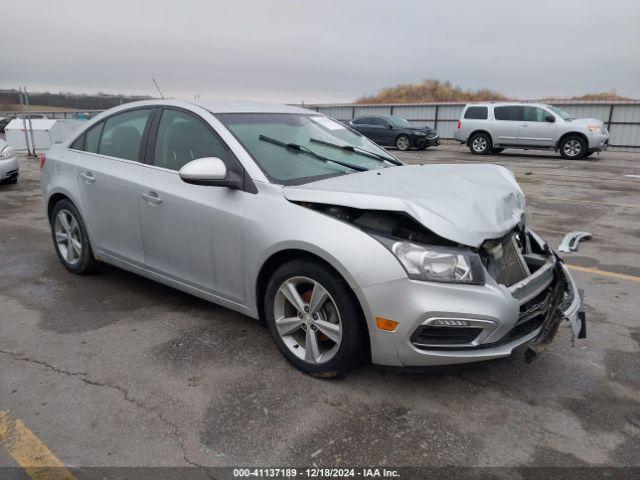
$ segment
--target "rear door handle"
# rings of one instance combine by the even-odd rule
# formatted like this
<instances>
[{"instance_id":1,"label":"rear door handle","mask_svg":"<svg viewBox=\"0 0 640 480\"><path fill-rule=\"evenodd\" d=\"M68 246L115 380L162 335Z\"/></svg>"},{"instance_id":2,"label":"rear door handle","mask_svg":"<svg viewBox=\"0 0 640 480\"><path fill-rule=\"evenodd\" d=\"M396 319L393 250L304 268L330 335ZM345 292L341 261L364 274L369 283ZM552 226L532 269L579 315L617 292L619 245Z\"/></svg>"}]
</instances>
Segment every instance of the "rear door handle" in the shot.
<instances>
[{"instance_id":1,"label":"rear door handle","mask_svg":"<svg viewBox=\"0 0 640 480\"><path fill-rule=\"evenodd\" d=\"M528 123L522 123L521 126L526 127L530 126L529 125Z\"/></svg>"},{"instance_id":2,"label":"rear door handle","mask_svg":"<svg viewBox=\"0 0 640 480\"><path fill-rule=\"evenodd\" d=\"M81 174L80 175L80 176L87 184L94 183L96 179L95 178L92 174L91 172L86 172Z\"/></svg>"},{"instance_id":3,"label":"rear door handle","mask_svg":"<svg viewBox=\"0 0 640 480\"><path fill-rule=\"evenodd\" d=\"M158 205L162 203L162 199L160 198L156 192L149 192L147 193L143 193L139 196L151 205Z\"/></svg>"}]
</instances>

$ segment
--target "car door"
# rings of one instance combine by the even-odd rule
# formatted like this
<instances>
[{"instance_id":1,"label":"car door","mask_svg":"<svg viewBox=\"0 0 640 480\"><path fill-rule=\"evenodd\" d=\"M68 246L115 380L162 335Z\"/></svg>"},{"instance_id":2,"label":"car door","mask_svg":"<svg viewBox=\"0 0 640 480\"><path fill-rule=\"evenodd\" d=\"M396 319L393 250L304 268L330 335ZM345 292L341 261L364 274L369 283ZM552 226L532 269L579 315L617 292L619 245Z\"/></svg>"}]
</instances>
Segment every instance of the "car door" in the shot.
<instances>
[{"instance_id":1,"label":"car door","mask_svg":"<svg viewBox=\"0 0 640 480\"><path fill-rule=\"evenodd\" d=\"M373 117L361 117L352 123L353 127L360 133L370 139L375 141L371 136L376 134L373 130L373 124L374 120Z\"/></svg>"},{"instance_id":2,"label":"car door","mask_svg":"<svg viewBox=\"0 0 640 480\"><path fill-rule=\"evenodd\" d=\"M138 212L138 198L142 173L142 148L150 120L154 108L137 108L113 115L89 129L74 145L82 144L82 151L77 152L76 179L86 223L93 235L95 253L105 255L139 265L143 265L143 251Z\"/></svg>"},{"instance_id":3,"label":"car door","mask_svg":"<svg viewBox=\"0 0 640 480\"><path fill-rule=\"evenodd\" d=\"M218 157L226 163L228 170L239 168L239 164L230 150L207 123L192 112L175 108L163 108L161 114L156 118L148 144L143 177L143 187L139 189L138 196L145 268L180 282L235 302L243 303L242 268L242 227L245 192L224 187L195 185L186 183L179 177L178 170L191 160L207 157Z\"/></svg>"},{"instance_id":4,"label":"car door","mask_svg":"<svg viewBox=\"0 0 640 480\"><path fill-rule=\"evenodd\" d=\"M388 120L382 117L374 117L374 124L373 128L375 133L376 143L383 145L394 145L396 136L398 132Z\"/></svg>"},{"instance_id":5,"label":"car door","mask_svg":"<svg viewBox=\"0 0 640 480\"><path fill-rule=\"evenodd\" d=\"M542 108L534 106L524 106L524 118L519 130L518 141L520 145L530 146L553 147L555 143L556 130L557 128L556 123L547 121L547 117L555 119L553 115Z\"/></svg>"},{"instance_id":6,"label":"car door","mask_svg":"<svg viewBox=\"0 0 640 480\"><path fill-rule=\"evenodd\" d=\"M510 105L506 106L498 106L494 107L494 117L492 121L492 140L495 145L514 145L518 144L518 136L520 127L524 120L524 106L519 106Z\"/></svg>"}]
</instances>

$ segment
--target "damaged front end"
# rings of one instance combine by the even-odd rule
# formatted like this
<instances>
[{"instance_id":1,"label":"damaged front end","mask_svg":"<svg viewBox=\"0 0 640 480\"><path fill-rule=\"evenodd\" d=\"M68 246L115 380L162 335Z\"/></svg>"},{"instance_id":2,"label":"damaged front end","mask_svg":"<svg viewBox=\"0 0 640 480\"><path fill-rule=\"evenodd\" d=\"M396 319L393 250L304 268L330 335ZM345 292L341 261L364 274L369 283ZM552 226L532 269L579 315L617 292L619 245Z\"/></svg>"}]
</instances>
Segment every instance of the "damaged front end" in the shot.
<instances>
[{"instance_id":1,"label":"damaged front end","mask_svg":"<svg viewBox=\"0 0 640 480\"><path fill-rule=\"evenodd\" d=\"M554 338L562 321L566 320L571 326L572 338L586 336L586 326L578 289L562 262L543 240L521 222L503 237L485 241L476 249L443 238L428 229L410 216L401 212L372 210L305 202L295 202L300 205L326 214L353 225L379 240L396 256L398 250L394 245L421 245L436 251L466 252L470 261L454 266L463 274L459 282L415 277L405 263L399 259L407 271L410 281L423 280L427 282L413 282L411 289L424 285L425 295L432 296L430 289L435 289L441 294L442 283L451 283L455 290L462 284L482 291L460 292L458 311L453 311L450 305L439 304L437 296L424 302L423 312L401 313L408 316L418 315L416 324L409 322L405 333L413 351L441 356L450 363L462 363L467 356L472 361L508 355L513 348L528 344L525 359L529 362L536 358ZM471 300L484 290L501 293L499 302L514 306L495 308L495 315L492 307L487 307L484 300ZM477 270L478 266L482 271L480 282L476 272L465 281L465 268ZM478 306L474 312L474 301Z\"/></svg>"}]
</instances>

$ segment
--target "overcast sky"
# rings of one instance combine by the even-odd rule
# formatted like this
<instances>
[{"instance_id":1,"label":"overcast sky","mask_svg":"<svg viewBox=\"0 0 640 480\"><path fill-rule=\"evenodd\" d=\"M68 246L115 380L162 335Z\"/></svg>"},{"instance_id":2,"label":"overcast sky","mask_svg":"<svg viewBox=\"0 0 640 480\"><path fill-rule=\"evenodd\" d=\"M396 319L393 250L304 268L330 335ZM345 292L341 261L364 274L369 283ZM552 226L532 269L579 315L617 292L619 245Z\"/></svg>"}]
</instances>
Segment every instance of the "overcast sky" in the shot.
<instances>
[{"instance_id":1,"label":"overcast sky","mask_svg":"<svg viewBox=\"0 0 640 480\"><path fill-rule=\"evenodd\" d=\"M449 1L401 0L218 0L209 1L173 0L136 1L132 0L33 0L9 2L2 7L0 34L0 89L25 85L31 90L156 94L151 79L155 77L167 96L192 97L195 91L203 97L226 97L291 102L345 102L388 86L431 78L447 80L466 88L488 87L516 97L569 96L615 88L620 95L640 97L640 0L461 0Z\"/></svg>"}]
</instances>

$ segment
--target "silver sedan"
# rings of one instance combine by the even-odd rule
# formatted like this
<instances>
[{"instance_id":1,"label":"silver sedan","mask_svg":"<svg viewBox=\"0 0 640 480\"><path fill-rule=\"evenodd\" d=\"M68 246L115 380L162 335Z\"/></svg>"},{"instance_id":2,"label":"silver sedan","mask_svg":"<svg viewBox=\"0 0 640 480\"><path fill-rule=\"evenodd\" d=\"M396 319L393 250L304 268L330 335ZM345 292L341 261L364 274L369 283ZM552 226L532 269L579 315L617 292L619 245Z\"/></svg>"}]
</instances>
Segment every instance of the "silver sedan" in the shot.
<instances>
[{"instance_id":1,"label":"silver sedan","mask_svg":"<svg viewBox=\"0 0 640 480\"><path fill-rule=\"evenodd\" d=\"M280 351L297 368L316 375L340 374L366 358L377 364L405 367L463 363L508 356L516 348L529 343L529 360L543 350L565 319L576 337L586 332L578 294L572 278L550 247L524 224L524 195L509 170L488 164L407 166L346 125L308 109L243 102L192 103L166 100L138 102L116 107L88 122L65 143L52 147L42 165L42 191L57 256L67 269L79 275L91 271L99 261L109 263L264 321Z\"/></svg>"}]
</instances>

